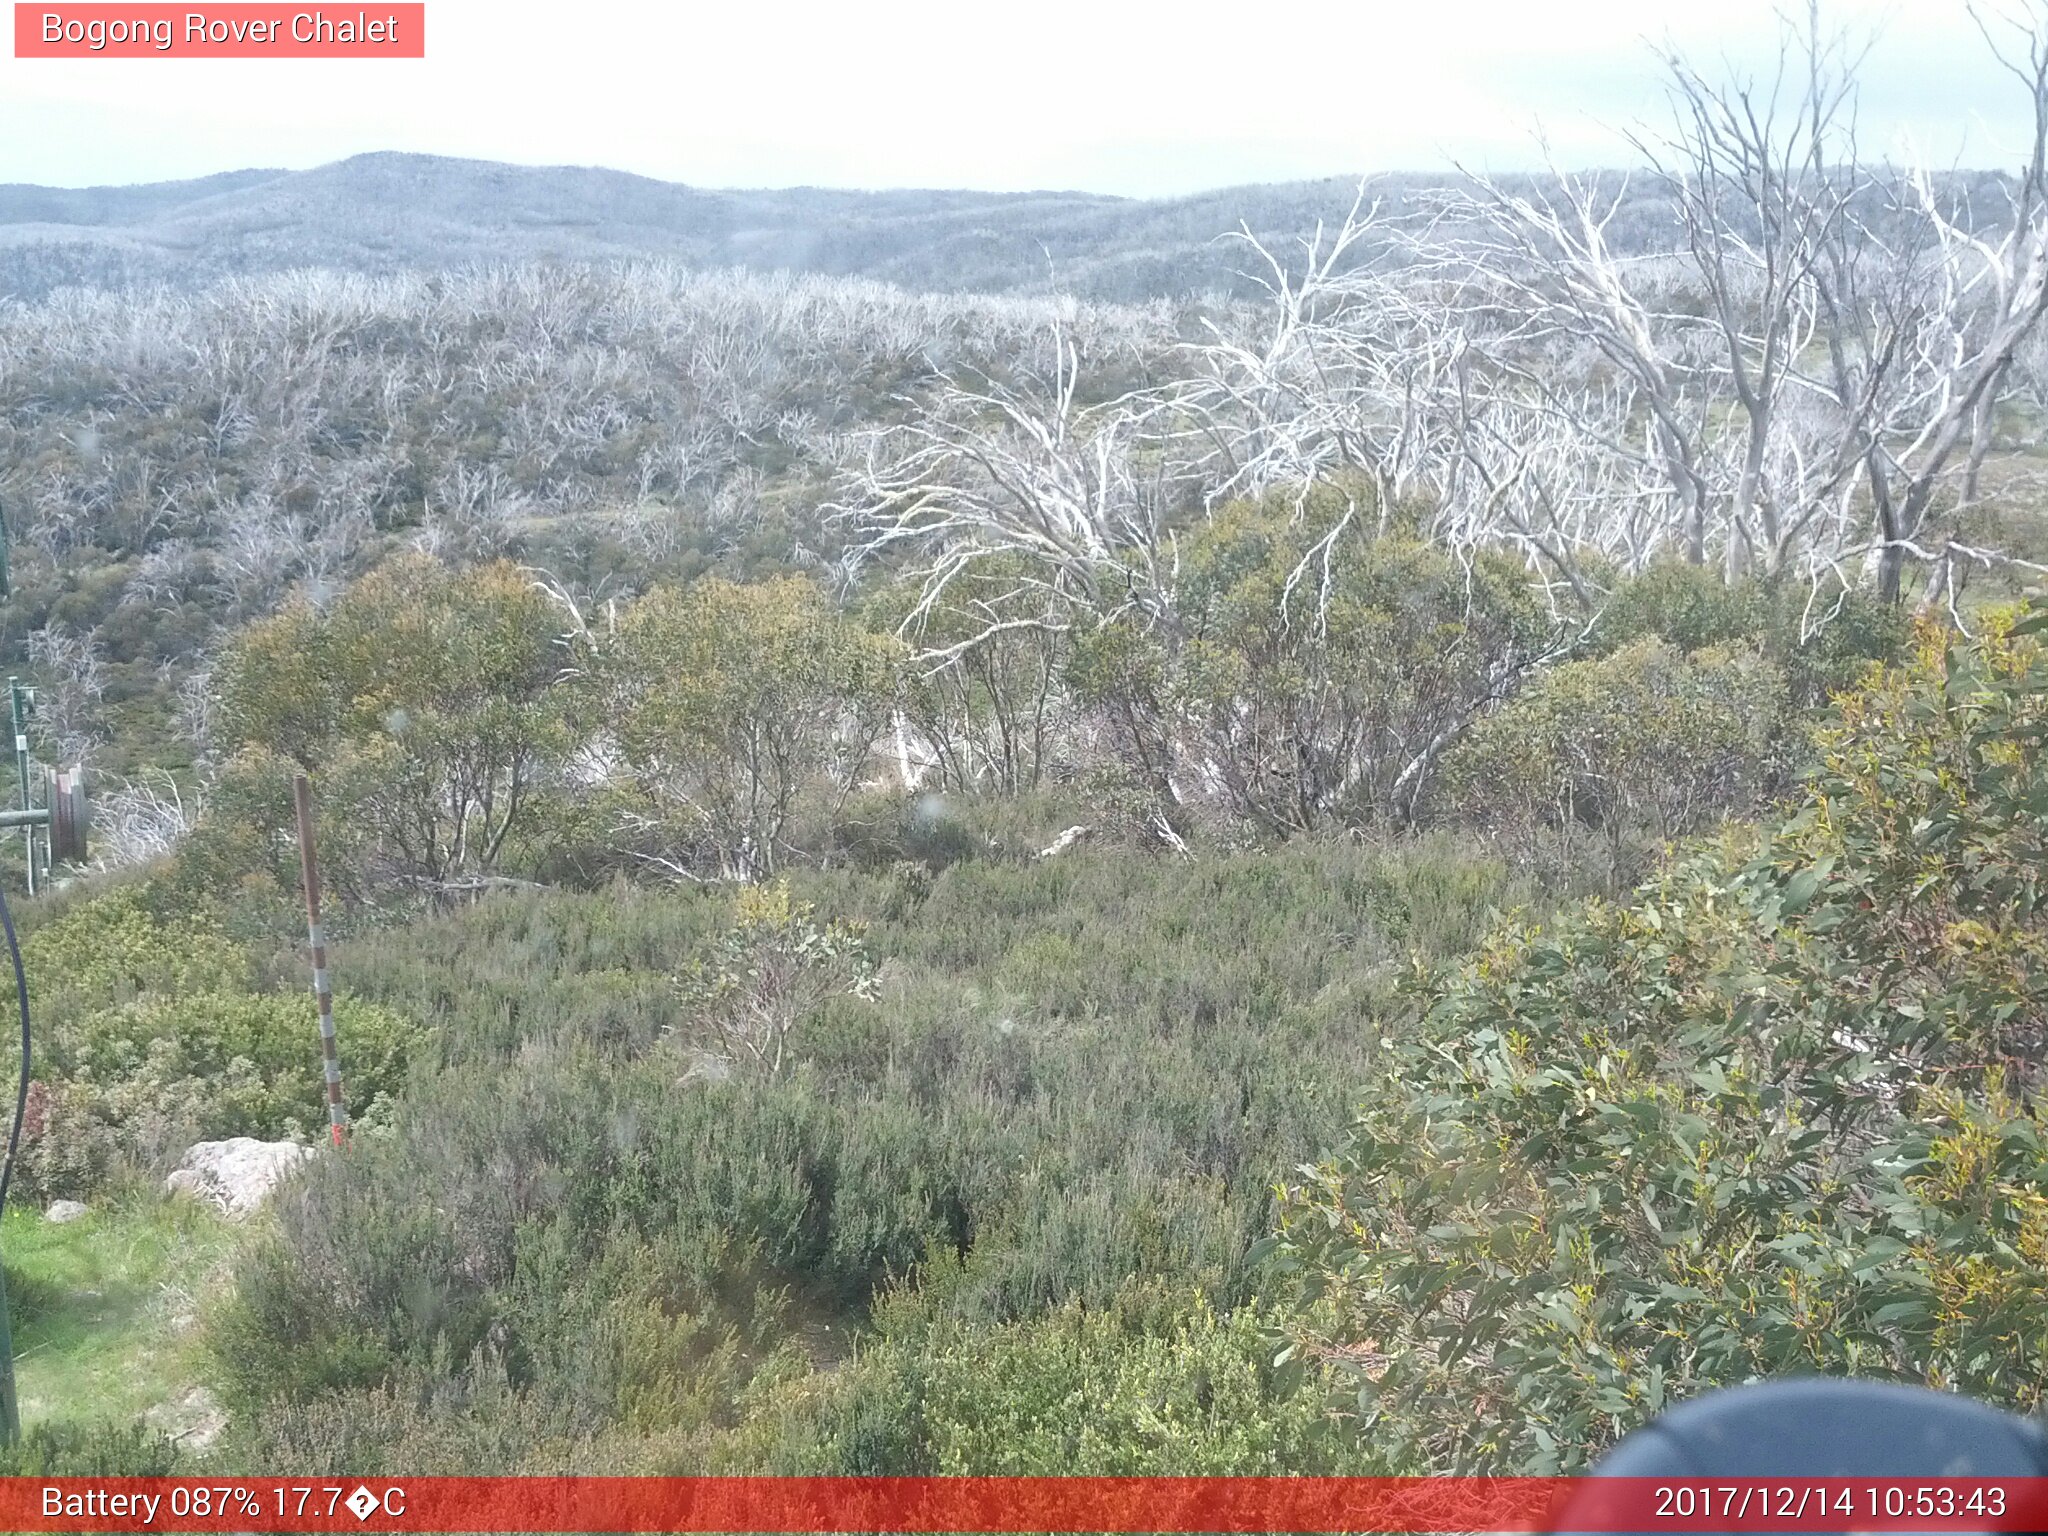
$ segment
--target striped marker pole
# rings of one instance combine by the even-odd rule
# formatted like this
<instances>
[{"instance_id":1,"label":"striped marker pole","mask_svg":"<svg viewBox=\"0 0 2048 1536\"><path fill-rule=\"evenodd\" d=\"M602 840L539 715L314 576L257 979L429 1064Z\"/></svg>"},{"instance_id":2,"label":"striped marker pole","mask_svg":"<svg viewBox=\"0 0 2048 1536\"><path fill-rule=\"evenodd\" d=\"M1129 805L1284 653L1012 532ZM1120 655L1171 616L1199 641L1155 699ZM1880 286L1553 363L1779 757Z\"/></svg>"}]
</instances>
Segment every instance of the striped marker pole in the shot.
<instances>
[{"instance_id":1,"label":"striped marker pole","mask_svg":"<svg viewBox=\"0 0 2048 1536\"><path fill-rule=\"evenodd\" d=\"M294 797L313 969L313 989L317 1007L327 1107L332 1144L343 1145L345 1119L324 934L322 926L309 780L303 773L294 776Z\"/></svg>"}]
</instances>

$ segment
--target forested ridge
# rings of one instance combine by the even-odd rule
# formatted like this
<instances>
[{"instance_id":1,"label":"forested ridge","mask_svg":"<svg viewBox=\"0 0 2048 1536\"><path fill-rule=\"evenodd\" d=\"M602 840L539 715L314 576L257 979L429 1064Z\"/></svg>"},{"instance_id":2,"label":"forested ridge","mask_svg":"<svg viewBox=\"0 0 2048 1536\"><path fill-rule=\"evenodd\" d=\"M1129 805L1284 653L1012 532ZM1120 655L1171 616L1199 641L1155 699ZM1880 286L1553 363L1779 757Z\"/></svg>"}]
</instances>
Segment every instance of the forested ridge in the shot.
<instances>
[{"instance_id":1,"label":"forested ridge","mask_svg":"<svg viewBox=\"0 0 2048 1536\"><path fill-rule=\"evenodd\" d=\"M0 494L13 554L1 642L37 692L36 757L90 770L95 858L20 907L41 1038L16 1189L92 1207L62 1260L148 1273L166 1231L195 1256L184 1300L125 1320L146 1387L100 1409L31 1393L23 1468L247 1472L1378 1473L1575 1470L1660 1408L1715 1384L1815 1368L1907 1380L2037 1407L2048 1191L2035 1095L2047 1000L2043 433L2048 417L2048 33L1986 29L1987 75L2032 100L2037 152L2006 176L1935 178L1852 155L1853 56L1819 30L1794 35L1775 105L1674 64L1675 126L1642 173L1319 187L1320 223L1246 199L1227 283L1075 284L737 269L607 250L284 266L243 253L161 283L81 271L0 304ZM317 1140L321 1116L290 785L313 781L351 1144L306 1158L253 1219L230 1227L163 1195L163 1176L199 1140ZM188 191L0 196L10 217L109 228L227 208L281 184L254 172ZM43 1236L20 1274L25 1337L78 1347L81 1302ZM987 216L965 193L896 209L907 220ZM680 192L628 189L673 219Z\"/></svg>"},{"instance_id":2,"label":"forested ridge","mask_svg":"<svg viewBox=\"0 0 2048 1536\"><path fill-rule=\"evenodd\" d=\"M559 263L664 260L692 269L735 269L877 280L920 291L1074 294L1111 303L1193 297L1240 288L1239 265L1214 237L1242 222L1272 241L1306 236L1352 188L1343 179L1234 188L1180 198L1136 199L1055 191L1013 194L944 191L726 190L694 188L596 168L514 166L431 155L369 154L303 172L244 171L187 182L103 188L0 187L0 293L32 302L66 286L203 285L222 277L309 268L387 275L509 260ZM1635 249L1664 248L1670 232L1656 188L1634 187L1623 238ZM1392 205L1418 207L1451 183L1443 176L1380 177L1381 193ZM1997 178L1978 176L1980 194Z\"/></svg>"}]
</instances>

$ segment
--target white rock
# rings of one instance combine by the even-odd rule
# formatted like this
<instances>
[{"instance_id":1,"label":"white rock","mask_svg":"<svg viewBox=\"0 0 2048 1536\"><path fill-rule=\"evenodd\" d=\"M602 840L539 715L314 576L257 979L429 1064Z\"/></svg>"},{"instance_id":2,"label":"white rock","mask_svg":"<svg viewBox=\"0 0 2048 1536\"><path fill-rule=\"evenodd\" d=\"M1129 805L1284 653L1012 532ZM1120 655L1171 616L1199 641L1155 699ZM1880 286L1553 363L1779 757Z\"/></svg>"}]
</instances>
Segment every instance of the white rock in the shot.
<instances>
[{"instance_id":1,"label":"white rock","mask_svg":"<svg viewBox=\"0 0 2048 1536\"><path fill-rule=\"evenodd\" d=\"M1076 825L1068 828L1059 834L1052 843L1038 852L1037 858L1044 859L1059 855L1089 834L1091 830L1088 826Z\"/></svg>"},{"instance_id":2,"label":"white rock","mask_svg":"<svg viewBox=\"0 0 2048 1536\"><path fill-rule=\"evenodd\" d=\"M296 1165L313 1154L313 1148L290 1142L265 1142L246 1136L196 1144L189 1149L180 1165L166 1180L167 1191L210 1200L233 1218L247 1215L261 1206L277 1183Z\"/></svg>"},{"instance_id":3,"label":"white rock","mask_svg":"<svg viewBox=\"0 0 2048 1536\"><path fill-rule=\"evenodd\" d=\"M62 1224L76 1221L89 1213L89 1208L85 1203L73 1200L61 1199L51 1203L45 1213L45 1219L52 1223Z\"/></svg>"}]
</instances>

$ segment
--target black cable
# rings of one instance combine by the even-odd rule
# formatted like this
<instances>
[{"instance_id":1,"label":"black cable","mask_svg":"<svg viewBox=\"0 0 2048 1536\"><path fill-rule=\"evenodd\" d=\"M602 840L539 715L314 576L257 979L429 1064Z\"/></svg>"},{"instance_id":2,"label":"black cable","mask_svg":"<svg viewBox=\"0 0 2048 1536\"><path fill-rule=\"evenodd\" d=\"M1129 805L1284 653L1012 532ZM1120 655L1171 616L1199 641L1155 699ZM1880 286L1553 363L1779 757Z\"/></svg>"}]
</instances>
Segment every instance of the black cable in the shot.
<instances>
[{"instance_id":1,"label":"black cable","mask_svg":"<svg viewBox=\"0 0 2048 1536\"><path fill-rule=\"evenodd\" d=\"M6 1149L4 1164L0 1164L0 1215L4 1215L5 1204L24 1123L31 1068L30 1013L26 977L19 942L3 890L0 890L0 924L4 929L16 985L21 1031L21 1064L16 1106Z\"/></svg>"}]
</instances>

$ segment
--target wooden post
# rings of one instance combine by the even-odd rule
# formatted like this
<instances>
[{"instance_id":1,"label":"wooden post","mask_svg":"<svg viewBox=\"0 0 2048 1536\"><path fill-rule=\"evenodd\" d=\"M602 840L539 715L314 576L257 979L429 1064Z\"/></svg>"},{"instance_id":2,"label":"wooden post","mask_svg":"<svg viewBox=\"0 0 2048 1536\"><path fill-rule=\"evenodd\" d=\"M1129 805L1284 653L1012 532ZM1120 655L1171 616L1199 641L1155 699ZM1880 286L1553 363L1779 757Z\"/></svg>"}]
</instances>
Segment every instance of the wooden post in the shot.
<instances>
[{"instance_id":1,"label":"wooden post","mask_svg":"<svg viewBox=\"0 0 2048 1536\"><path fill-rule=\"evenodd\" d=\"M294 776L294 797L313 970L313 989L317 1007L326 1099L332 1144L339 1147L344 1141L345 1117L321 911L309 781L303 773Z\"/></svg>"}]
</instances>

